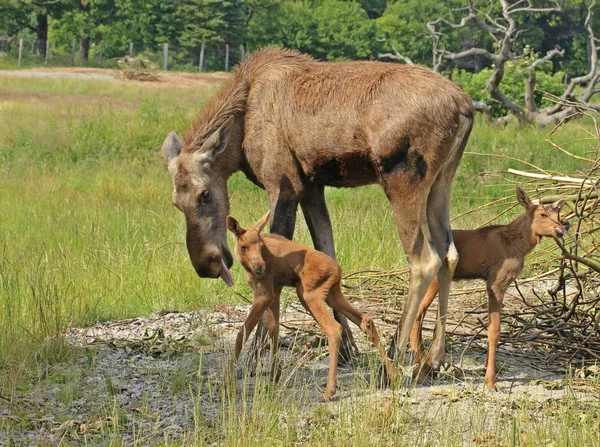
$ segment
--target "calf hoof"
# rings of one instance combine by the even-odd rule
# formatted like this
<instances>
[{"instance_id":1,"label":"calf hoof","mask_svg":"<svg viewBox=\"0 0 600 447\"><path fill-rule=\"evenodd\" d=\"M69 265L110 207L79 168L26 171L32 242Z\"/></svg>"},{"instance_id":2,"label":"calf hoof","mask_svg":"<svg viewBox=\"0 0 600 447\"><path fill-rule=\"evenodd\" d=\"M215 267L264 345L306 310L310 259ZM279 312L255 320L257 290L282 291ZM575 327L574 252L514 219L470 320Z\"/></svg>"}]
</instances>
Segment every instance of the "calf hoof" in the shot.
<instances>
[{"instance_id":1,"label":"calf hoof","mask_svg":"<svg viewBox=\"0 0 600 447\"><path fill-rule=\"evenodd\" d=\"M496 382L495 383L495 379L491 379L485 378L484 380L487 386L491 391L498 392L499 390L499 388Z\"/></svg>"},{"instance_id":2,"label":"calf hoof","mask_svg":"<svg viewBox=\"0 0 600 447\"><path fill-rule=\"evenodd\" d=\"M320 398L320 402L329 402L334 400L335 398L335 390L331 392L326 391L322 394Z\"/></svg>"}]
</instances>

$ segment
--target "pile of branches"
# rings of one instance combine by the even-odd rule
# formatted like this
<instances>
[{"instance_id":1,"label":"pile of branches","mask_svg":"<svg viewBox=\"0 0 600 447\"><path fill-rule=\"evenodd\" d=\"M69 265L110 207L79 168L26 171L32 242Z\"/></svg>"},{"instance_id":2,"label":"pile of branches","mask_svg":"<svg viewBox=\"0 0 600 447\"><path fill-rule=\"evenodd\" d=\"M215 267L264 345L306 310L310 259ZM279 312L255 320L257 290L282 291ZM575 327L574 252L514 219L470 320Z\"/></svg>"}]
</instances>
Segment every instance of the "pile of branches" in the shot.
<instances>
[{"instance_id":1,"label":"pile of branches","mask_svg":"<svg viewBox=\"0 0 600 447\"><path fill-rule=\"evenodd\" d=\"M146 82L156 82L161 80L160 76L157 73L158 66L142 54L134 57L126 56L116 61L121 69L119 72L119 77L124 80L130 80Z\"/></svg>"},{"instance_id":2,"label":"pile of branches","mask_svg":"<svg viewBox=\"0 0 600 447\"><path fill-rule=\"evenodd\" d=\"M552 139L553 131L547 142L566 156L576 159L588 167L576 174L566 175L547 172L528 172L509 170L512 174L531 179L530 190L544 204L549 204L559 199L567 200L565 217L572 227L563 239L555 241L562 254L559 267L555 269L556 281L544 297L534 293L532 298L527 298L519 291L525 308L507 315L503 325L508 331L503 336L504 343L524 343L547 348L549 362L559 358L572 364L583 365L600 361L600 254L597 250L600 246L600 207L598 189L600 182L600 116L594 109L580 106L580 113L593 123L593 132L582 127L587 134L586 138L576 142L589 144L589 151L583 156L574 154L568 150L571 143L556 144Z\"/></svg>"}]
</instances>

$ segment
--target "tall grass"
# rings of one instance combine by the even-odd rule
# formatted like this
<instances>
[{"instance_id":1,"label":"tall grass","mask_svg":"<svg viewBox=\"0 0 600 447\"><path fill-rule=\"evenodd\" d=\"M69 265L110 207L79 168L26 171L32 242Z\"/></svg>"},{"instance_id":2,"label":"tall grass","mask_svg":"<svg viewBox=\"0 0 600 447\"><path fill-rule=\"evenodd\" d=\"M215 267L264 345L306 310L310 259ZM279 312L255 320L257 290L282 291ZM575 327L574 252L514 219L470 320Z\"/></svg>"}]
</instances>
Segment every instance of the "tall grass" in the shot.
<instances>
[{"instance_id":1,"label":"tall grass","mask_svg":"<svg viewBox=\"0 0 600 447\"><path fill-rule=\"evenodd\" d=\"M158 309L187 309L240 301L235 292L248 293L238 266L233 269L237 284L231 291L218 281L199 280L192 270L184 244L184 224L182 216L170 204L171 181L158 151L168 131L184 132L200 109L214 93L215 88L143 86L119 82L3 77L0 98L0 322L0 392L28 384L45 362L61 361L44 356L44 343L70 325L90 324L96 321L147 314ZM496 198L514 195L514 188L505 178L506 167L526 168L509 157L522 159L544 167L558 166L564 173L578 170L577 160L563 158L542 141L550 130L515 128L498 129L478 120L453 186L452 212L456 215ZM353 190L328 189L326 194L332 216L339 259L345 272L367 268L383 269L402 266L405 262L397 237L393 216L383 193L377 185ZM230 181L232 212L244 225L255 221L267 208L266 195L238 173ZM469 228L493 216L494 209L458 219L455 226ZM575 140L583 133L578 122L559 131L557 138ZM308 244L310 235L300 218L296 238ZM569 147L583 154L586 146ZM502 217L505 221L519 211Z\"/></svg>"}]
</instances>

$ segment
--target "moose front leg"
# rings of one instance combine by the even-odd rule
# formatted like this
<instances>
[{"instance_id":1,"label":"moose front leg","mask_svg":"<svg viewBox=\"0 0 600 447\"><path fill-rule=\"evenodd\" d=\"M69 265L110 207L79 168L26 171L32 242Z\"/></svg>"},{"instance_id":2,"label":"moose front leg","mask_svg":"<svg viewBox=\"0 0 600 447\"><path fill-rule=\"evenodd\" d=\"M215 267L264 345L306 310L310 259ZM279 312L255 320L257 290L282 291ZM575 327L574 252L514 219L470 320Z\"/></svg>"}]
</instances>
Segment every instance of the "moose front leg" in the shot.
<instances>
[{"instance_id":1,"label":"moose front leg","mask_svg":"<svg viewBox=\"0 0 600 447\"><path fill-rule=\"evenodd\" d=\"M303 211L304 216L312 238L315 249L323 252L332 258L336 260L334 241L332 227L324 196L324 186L320 185L312 185L306 189L303 197L300 203ZM347 363L358 350L346 317L338 311L334 310L334 318L342 325L342 340L339 361Z\"/></svg>"}]
</instances>

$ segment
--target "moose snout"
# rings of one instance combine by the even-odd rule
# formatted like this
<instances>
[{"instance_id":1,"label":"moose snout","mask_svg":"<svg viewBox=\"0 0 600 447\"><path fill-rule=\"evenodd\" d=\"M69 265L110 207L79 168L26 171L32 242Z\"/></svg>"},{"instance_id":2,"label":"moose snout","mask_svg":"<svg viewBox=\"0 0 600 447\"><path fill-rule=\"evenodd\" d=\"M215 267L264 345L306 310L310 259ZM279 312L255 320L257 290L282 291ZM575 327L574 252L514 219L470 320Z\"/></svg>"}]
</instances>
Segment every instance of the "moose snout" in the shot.
<instances>
[{"instance_id":1,"label":"moose snout","mask_svg":"<svg viewBox=\"0 0 600 447\"><path fill-rule=\"evenodd\" d=\"M256 264L252 266L252 270L255 274L260 275L264 273L265 269L265 264L263 263L261 264Z\"/></svg>"}]
</instances>

